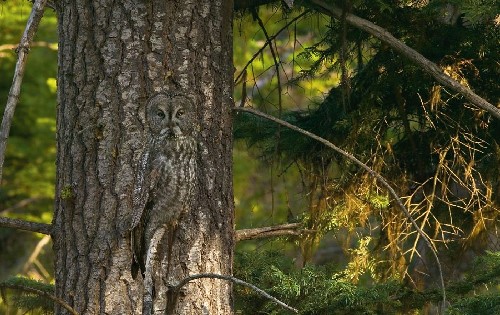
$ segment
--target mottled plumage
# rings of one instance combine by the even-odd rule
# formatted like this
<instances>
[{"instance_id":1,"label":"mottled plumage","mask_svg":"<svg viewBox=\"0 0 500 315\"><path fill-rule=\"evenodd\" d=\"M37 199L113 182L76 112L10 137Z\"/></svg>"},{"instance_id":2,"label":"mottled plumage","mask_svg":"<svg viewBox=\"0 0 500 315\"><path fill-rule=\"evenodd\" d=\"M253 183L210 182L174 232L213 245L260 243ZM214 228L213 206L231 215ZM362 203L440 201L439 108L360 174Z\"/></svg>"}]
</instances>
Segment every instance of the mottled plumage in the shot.
<instances>
[{"instance_id":1,"label":"mottled plumage","mask_svg":"<svg viewBox=\"0 0 500 315\"><path fill-rule=\"evenodd\" d=\"M178 220L187 209L193 193L194 187L196 152L197 145L193 134L194 126L193 105L186 96L160 94L155 96L148 102L146 110L146 119L150 134L149 140L138 164L133 196L134 214L132 221L132 245L133 253L132 274L135 279L139 268L143 275L145 271L146 257L152 236L158 228L165 226L168 232L172 234Z\"/></svg>"}]
</instances>

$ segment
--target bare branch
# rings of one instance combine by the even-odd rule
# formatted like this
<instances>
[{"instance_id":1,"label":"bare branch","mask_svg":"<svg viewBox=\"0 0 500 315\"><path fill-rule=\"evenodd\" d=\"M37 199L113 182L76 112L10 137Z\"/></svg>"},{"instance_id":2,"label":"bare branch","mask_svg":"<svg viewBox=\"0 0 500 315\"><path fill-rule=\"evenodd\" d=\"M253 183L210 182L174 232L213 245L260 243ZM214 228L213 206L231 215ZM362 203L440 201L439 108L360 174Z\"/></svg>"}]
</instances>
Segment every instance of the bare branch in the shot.
<instances>
[{"instance_id":1,"label":"bare branch","mask_svg":"<svg viewBox=\"0 0 500 315\"><path fill-rule=\"evenodd\" d=\"M264 291L260 289L254 285L239 279L232 276L208 273L204 273L200 274L196 274L185 278L181 281L175 286L170 289L174 291L176 295L180 290L180 289L191 281L198 279L206 278L219 279L229 281L241 285L245 286L255 291L260 294L266 298L271 300L281 306L295 313L298 313L298 310L289 306L288 305L273 297Z\"/></svg>"},{"instance_id":2,"label":"bare branch","mask_svg":"<svg viewBox=\"0 0 500 315\"><path fill-rule=\"evenodd\" d=\"M235 242L246 240L275 237L283 236L288 235L299 235L304 232L310 232L312 231L301 230L302 224L300 223L291 223L287 224L279 225L275 226L265 227L249 229L240 229L235 232Z\"/></svg>"},{"instance_id":3,"label":"bare branch","mask_svg":"<svg viewBox=\"0 0 500 315\"><path fill-rule=\"evenodd\" d=\"M27 221L16 219L0 217L0 227L4 227L18 229L49 235L51 235L52 231L52 225Z\"/></svg>"},{"instance_id":4,"label":"bare branch","mask_svg":"<svg viewBox=\"0 0 500 315\"><path fill-rule=\"evenodd\" d=\"M23 291L32 293L48 298L56 303L60 304L63 307L69 312L74 315L78 315L78 314L71 306L61 299L53 295L42 290L40 290L26 286L13 284L4 283L0 283L0 288L4 288Z\"/></svg>"},{"instance_id":5,"label":"bare branch","mask_svg":"<svg viewBox=\"0 0 500 315\"><path fill-rule=\"evenodd\" d=\"M339 148L327 140L287 122L266 114L257 110L251 108L233 107L237 111L247 112L274 122L307 136L321 143L339 153L363 169L378 181L381 185L385 187L405 216L411 223L417 232L424 240L434 255L439 272L443 298L443 305L446 305L446 297L444 281L441 264L437 254L437 251L429 238L413 218L401 199L395 191L383 177L351 154Z\"/></svg>"},{"instance_id":6,"label":"bare branch","mask_svg":"<svg viewBox=\"0 0 500 315\"><path fill-rule=\"evenodd\" d=\"M356 27L369 33L387 44L391 47L417 64L425 71L434 77L438 82L462 95L473 104L482 109L488 112L493 116L500 120L500 109L494 106L490 103L476 94L470 89L462 85L445 73L435 64L423 56L415 50L409 47L393 36L386 30L376 25L369 21L356 16L352 14L347 13L345 17L347 22ZM311 0L311 2L319 7L323 13L339 19L342 18L342 10L334 5L328 4L320 0Z\"/></svg>"},{"instance_id":7,"label":"bare branch","mask_svg":"<svg viewBox=\"0 0 500 315\"><path fill-rule=\"evenodd\" d=\"M281 62L280 58L278 54L274 49L272 40L269 35L262 20L255 9L256 8L252 8L252 14L253 18L257 21L262 30L264 34L273 58L275 69L277 81L278 95L278 107L279 113L278 117L281 118L282 106L282 94L281 79L279 70ZM279 136L279 129L278 131L278 138Z\"/></svg>"},{"instance_id":8,"label":"bare branch","mask_svg":"<svg viewBox=\"0 0 500 315\"><path fill-rule=\"evenodd\" d=\"M47 0L36 0L34 4L23 35L16 51L18 55L13 81L8 97L0 130L0 182L1 184L3 166L5 157L5 152L9 133L15 109L18 102L22 79L23 79L25 66L30 46L43 14Z\"/></svg>"}]
</instances>

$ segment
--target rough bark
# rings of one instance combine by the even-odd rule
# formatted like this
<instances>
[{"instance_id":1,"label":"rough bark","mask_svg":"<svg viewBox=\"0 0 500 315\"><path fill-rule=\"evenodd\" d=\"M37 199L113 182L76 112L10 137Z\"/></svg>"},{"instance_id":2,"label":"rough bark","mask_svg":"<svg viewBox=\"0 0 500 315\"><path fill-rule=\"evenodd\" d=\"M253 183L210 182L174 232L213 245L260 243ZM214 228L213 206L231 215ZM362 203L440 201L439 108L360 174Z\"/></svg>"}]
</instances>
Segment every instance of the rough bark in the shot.
<instances>
[{"instance_id":1,"label":"rough bark","mask_svg":"<svg viewBox=\"0 0 500 315\"><path fill-rule=\"evenodd\" d=\"M137 164L146 141L144 108L149 97L158 92L184 91L195 99L196 124L199 146L197 158L197 189L191 208L181 221L173 243L168 280L175 283L190 275L201 273L231 274L233 239L233 207L231 157L232 55L232 1L173 1L106 1L64 0L56 3L59 20L59 51L56 207L53 224L56 278L56 294L81 314L142 314L143 278L132 279L130 270L132 260L130 238L133 186ZM174 314L232 314L231 284L217 279L200 279L186 285L176 304ZM164 285L156 291L154 304L158 314L165 306L167 287L160 279L155 279ZM64 314L65 310L59 307L55 313Z\"/></svg>"}]
</instances>

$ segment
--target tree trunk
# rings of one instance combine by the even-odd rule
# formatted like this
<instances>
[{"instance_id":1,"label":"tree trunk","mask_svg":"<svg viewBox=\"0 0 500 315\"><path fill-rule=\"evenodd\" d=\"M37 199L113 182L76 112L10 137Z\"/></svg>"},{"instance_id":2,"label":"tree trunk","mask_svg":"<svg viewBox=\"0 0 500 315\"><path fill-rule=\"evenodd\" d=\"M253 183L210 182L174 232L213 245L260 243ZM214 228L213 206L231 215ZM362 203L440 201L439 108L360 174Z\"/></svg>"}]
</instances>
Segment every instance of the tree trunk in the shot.
<instances>
[{"instance_id":1,"label":"tree trunk","mask_svg":"<svg viewBox=\"0 0 500 315\"><path fill-rule=\"evenodd\" d=\"M180 220L173 240L162 239L168 243L170 268L161 270L161 278L153 279L156 284L152 297L154 313L163 314L166 308L172 308L172 299L167 299L168 285L174 285L187 276L199 273L231 274L233 252L233 208L231 156L232 136L232 1L215 0L101 1L64 0L56 2L59 19L59 49L56 208L53 221L56 279L56 295L69 303L81 314L143 314L144 279L140 276L134 279L131 274L132 255L130 234L134 207L134 181L137 176L139 162L149 138L145 110L148 101L154 94L180 92L194 99L192 112L196 118L192 127L197 141L195 191L186 213ZM215 279L198 279L184 287L173 308L174 314L232 314L231 284ZM159 247L163 262L167 256L165 246ZM64 314L65 310L57 307L56 314Z\"/></svg>"}]
</instances>

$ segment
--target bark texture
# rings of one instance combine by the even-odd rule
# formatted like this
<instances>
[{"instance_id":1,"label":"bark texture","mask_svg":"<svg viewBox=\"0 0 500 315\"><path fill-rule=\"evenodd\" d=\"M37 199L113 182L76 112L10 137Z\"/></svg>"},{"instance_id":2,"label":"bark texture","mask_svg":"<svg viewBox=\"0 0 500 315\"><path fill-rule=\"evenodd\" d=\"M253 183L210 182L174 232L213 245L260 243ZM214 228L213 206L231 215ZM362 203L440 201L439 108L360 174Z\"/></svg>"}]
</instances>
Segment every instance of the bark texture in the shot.
<instances>
[{"instance_id":1,"label":"bark texture","mask_svg":"<svg viewBox=\"0 0 500 315\"><path fill-rule=\"evenodd\" d=\"M134 280L131 275L132 258L130 240L133 187L138 161L146 143L145 105L150 96L160 92L185 92L194 98L195 128L198 144L195 197L187 214L181 219L173 244L169 274L154 280L161 286L156 288L153 302L155 313L162 314L167 306L167 284L175 284L187 276L199 273L231 274L233 239L233 206L231 161L232 58L232 1L215 0L119 1L61 0L56 3L59 17L59 51L56 209L53 224L56 278L56 294L81 314L142 314L144 283L141 276ZM218 279L199 279L188 284L176 302L173 314L232 314L231 284ZM65 308L57 308L56 314L66 314Z\"/></svg>"}]
</instances>

